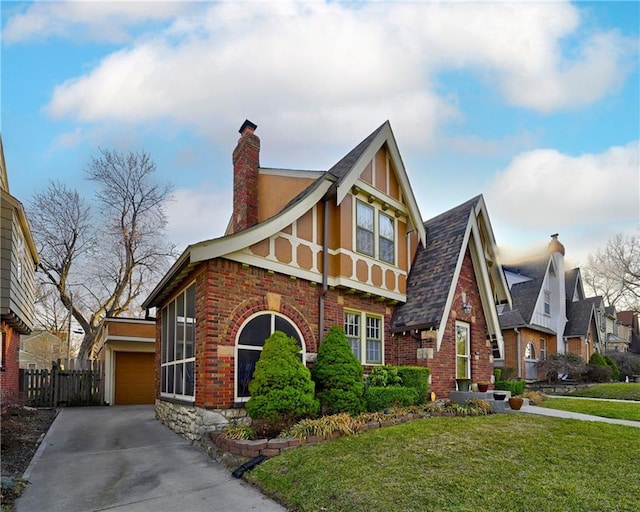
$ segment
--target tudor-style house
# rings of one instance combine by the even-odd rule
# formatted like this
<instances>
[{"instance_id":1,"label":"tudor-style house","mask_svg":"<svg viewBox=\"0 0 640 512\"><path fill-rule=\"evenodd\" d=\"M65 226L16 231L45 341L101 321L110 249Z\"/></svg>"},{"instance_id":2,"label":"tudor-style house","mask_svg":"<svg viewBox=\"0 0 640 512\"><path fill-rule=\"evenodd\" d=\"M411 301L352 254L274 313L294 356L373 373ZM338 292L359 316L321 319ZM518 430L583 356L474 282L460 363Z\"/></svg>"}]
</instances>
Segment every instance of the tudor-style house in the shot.
<instances>
[{"instance_id":1,"label":"tudor-style house","mask_svg":"<svg viewBox=\"0 0 640 512\"><path fill-rule=\"evenodd\" d=\"M9 191L9 185L1 136L0 139L0 387L2 396L17 395L19 390L19 361L20 335L27 335L32 332L35 316L35 271L38 260L38 256L23 205Z\"/></svg>"},{"instance_id":2,"label":"tudor-style house","mask_svg":"<svg viewBox=\"0 0 640 512\"><path fill-rule=\"evenodd\" d=\"M498 366L515 368L518 377L533 381L539 378L537 364L551 354L564 354L569 353L579 355L586 363L595 351L603 351L604 304L601 297L586 297L579 267L565 271L564 259L565 249L555 233L548 245L548 252L517 263L505 264L503 268L509 285L513 302L513 308L501 307L500 321L505 344L505 359Z\"/></svg>"},{"instance_id":3,"label":"tudor-style house","mask_svg":"<svg viewBox=\"0 0 640 512\"><path fill-rule=\"evenodd\" d=\"M433 242L431 246L389 122L385 122L327 171L305 171L260 167L260 144L255 124L245 120L233 156L234 187L233 214L224 237L189 245L142 305L156 311L157 418L192 440L244 413L242 406L249 397L248 385L266 338L275 330L283 331L299 342L302 361L313 364L319 344L332 325L344 328L353 351L366 370L378 364L422 364L434 367L434 386L441 396L454 389L456 370L477 380L491 380L492 360L503 349L495 303L509 301L508 289L495 260L495 244L482 198L475 198L454 215L462 230L450 244L447 222L431 227ZM416 262L423 272L431 272L425 261L442 253L447 255L447 270L434 284L440 303L426 315L421 314L422 297L409 302L409 293L427 293L425 308L433 297L415 274ZM456 355L454 333L462 337L460 350ZM409 304L400 316L393 316L398 305ZM426 342L435 334L434 344Z\"/></svg>"}]
</instances>

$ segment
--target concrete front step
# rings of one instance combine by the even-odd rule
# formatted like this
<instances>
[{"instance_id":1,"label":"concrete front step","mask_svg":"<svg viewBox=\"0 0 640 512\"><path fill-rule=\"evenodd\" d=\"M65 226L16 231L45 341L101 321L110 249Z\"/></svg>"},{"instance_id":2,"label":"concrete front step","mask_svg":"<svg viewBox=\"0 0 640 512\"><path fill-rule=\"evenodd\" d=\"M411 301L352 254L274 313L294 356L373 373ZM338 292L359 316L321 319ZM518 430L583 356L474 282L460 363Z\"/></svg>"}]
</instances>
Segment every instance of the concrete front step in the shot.
<instances>
[{"instance_id":1,"label":"concrete front step","mask_svg":"<svg viewBox=\"0 0 640 512\"><path fill-rule=\"evenodd\" d=\"M450 391L449 398L452 402L463 404L469 400L476 399L480 399L486 401L491 405L493 412L498 413L511 411L508 401L511 395L511 391L505 391L497 390L496 393L502 393L506 395L505 400L494 400L494 391L483 392L463 391ZM523 407L529 405L529 400L524 397Z\"/></svg>"}]
</instances>

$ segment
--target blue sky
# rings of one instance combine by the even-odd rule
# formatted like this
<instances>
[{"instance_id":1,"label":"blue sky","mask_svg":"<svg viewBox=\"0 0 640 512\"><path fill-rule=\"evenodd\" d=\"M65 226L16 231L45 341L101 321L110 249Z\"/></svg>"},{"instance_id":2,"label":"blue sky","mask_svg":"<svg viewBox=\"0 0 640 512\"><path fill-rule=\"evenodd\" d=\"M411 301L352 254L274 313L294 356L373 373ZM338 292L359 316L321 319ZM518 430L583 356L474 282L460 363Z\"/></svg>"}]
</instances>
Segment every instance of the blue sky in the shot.
<instances>
[{"instance_id":1,"label":"blue sky","mask_svg":"<svg viewBox=\"0 0 640 512\"><path fill-rule=\"evenodd\" d=\"M559 232L570 262L577 265L617 233L636 233L640 222L639 130L639 44L640 6L638 2L328 2L280 2L2 2L1 127L11 194L26 203L53 178L90 195L92 185L83 179L83 170L99 148L148 151L157 164L159 177L175 185L174 199L168 204L169 236L181 246L222 235L230 215L232 178L231 154L245 117L258 124L262 166L326 170L385 120L390 120L424 219L430 218L480 193L484 194L496 238L504 258L545 248L550 234Z\"/></svg>"}]
</instances>

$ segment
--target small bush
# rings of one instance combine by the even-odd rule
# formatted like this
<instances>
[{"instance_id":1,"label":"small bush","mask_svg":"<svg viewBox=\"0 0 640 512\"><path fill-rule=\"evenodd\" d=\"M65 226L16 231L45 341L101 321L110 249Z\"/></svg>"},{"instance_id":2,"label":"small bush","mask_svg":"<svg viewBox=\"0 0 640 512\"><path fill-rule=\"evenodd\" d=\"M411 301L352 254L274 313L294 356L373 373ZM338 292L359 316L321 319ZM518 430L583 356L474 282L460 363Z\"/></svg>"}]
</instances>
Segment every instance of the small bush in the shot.
<instances>
[{"instance_id":1,"label":"small bush","mask_svg":"<svg viewBox=\"0 0 640 512\"><path fill-rule=\"evenodd\" d=\"M281 433L280 438L292 437L302 439L314 436L318 436L324 439L330 438L336 432L342 435L349 435L355 433L359 422L348 414L344 413L325 417L315 419L304 419L294 425Z\"/></svg>"},{"instance_id":2,"label":"small bush","mask_svg":"<svg viewBox=\"0 0 640 512\"><path fill-rule=\"evenodd\" d=\"M398 367L387 365L382 366L377 366L372 369L367 379L367 385L376 387L393 386L399 386L403 384L402 380L398 372Z\"/></svg>"},{"instance_id":3,"label":"small bush","mask_svg":"<svg viewBox=\"0 0 640 512\"><path fill-rule=\"evenodd\" d=\"M605 355L604 358L605 363L611 368L612 372L612 379L617 382L621 381L620 380L620 371L617 365L609 355Z\"/></svg>"},{"instance_id":4,"label":"small bush","mask_svg":"<svg viewBox=\"0 0 640 512\"><path fill-rule=\"evenodd\" d=\"M253 428L245 424L237 423L239 424L230 424L225 427L221 433L221 437L228 439L239 439L252 440L257 439Z\"/></svg>"},{"instance_id":5,"label":"small bush","mask_svg":"<svg viewBox=\"0 0 640 512\"><path fill-rule=\"evenodd\" d=\"M547 398L545 394L539 391L528 391L524 393L524 397L530 400L531 405L538 406L542 404Z\"/></svg>"},{"instance_id":6,"label":"small bush","mask_svg":"<svg viewBox=\"0 0 640 512\"><path fill-rule=\"evenodd\" d=\"M586 370L586 366L581 357L575 354L552 354L545 360L537 363L537 368L545 375L545 379L550 383L557 382L560 374L568 374L569 378L580 381Z\"/></svg>"},{"instance_id":7,"label":"small bush","mask_svg":"<svg viewBox=\"0 0 640 512\"><path fill-rule=\"evenodd\" d=\"M519 380L497 381L495 384L495 389L497 390L510 391L512 396L518 395L522 395L524 393L525 383L526 383L524 379Z\"/></svg>"},{"instance_id":8,"label":"small bush","mask_svg":"<svg viewBox=\"0 0 640 512\"><path fill-rule=\"evenodd\" d=\"M401 366L396 368L402 383L402 386L410 388L416 389L418 396L416 404L419 405L428 401L429 391L429 386L428 381L430 373L429 369L425 367L413 366Z\"/></svg>"},{"instance_id":9,"label":"small bush","mask_svg":"<svg viewBox=\"0 0 640 512\"><path fill-rule=\"evenodd\" d=\"M364 386L362 366L353 353L343 330L338 327L332 327L319 348L317 359L312 371L312 377L316 384L316 392L324 413L331 414L346 412L353 415L364 411Z\"/></svg>"},{"instance_id":10,"label":"small bush","mask_svg":"<svg viewBox=\"0 0 640 512\"><path fill-rule=\"evenodd\" d=\"M610 382L613 373L610 367L606 365L601 365L591 363L587 365L586 371L584 374L584 380L587 382L601 383L605 383Z\"/></svg>"},{"instance_id":11,"label":"small bush","mask_svg":"<svg viewBox=\"0 0 640 512\"><path fill-rule=\"evenodd\" d=\"M594 352L591 356L589 360L589 364L597 365L602 366L607 366L607 364L603 356L597 352Z\"/></svg>"},{"instance_id":12,"label":"small bush","mask_svg":"<svg viewBox=\"0 0 640 512\"><path fill-rule=\"evenodd\" d=\"M383 410L394 407L403 407L415 405L418 398L418 391L413 388L408 388L401 386L388 386L384 387L376 386L369 386L365 393L366 410L371 412Z\"/></svg>"},{"instance_id":13,"label":"small bush","mask_svg":"<svg viewBox=\"0 0 640 512\"><path fill-rule=\"evenodd\" d=\"M492 413L491 405L487 401L480 399L472 399L467 401L463 405L466 410L466 415L472 416L476 416L487 415Z\"/></svg>"},{"instance_id":14,"label":"small bush","mask_svg":"<svg viewBox=\"0 0 640 512\"><path fill-rule=\"evenodd\" d=\"M619 379L624 382L628 376L630 381L634 375L640 374L640 355L628 352L611 352L607 355L616 363L620 373Z\"/></svg>"},{"instance_id":15,"label":"small bush","mask_svg":"<svg viewBox=\"0 0 640 512\"><path fill-rule=\"evenodd\" d=\"M319 403L314 396L315 387L309 371L301 361L298 347L294 339L279 331L275 331L265 342L252 379L249 385L251 397L246 404L246 411L252 419L263 420L268 423L280 423L284 421L294 421L302 418L316 415L319 410Z\"/></svg>"},{"instance_id":16,"label":"small bush","mask_svg":"<svg viewBox=\"0 0 640 512\"><path fill-rule=\"evenodd\" d=\"M494 382L496 382L502 380L502 368L494 368L493 371L494 378Z\"/></svg>"}]
</instances>

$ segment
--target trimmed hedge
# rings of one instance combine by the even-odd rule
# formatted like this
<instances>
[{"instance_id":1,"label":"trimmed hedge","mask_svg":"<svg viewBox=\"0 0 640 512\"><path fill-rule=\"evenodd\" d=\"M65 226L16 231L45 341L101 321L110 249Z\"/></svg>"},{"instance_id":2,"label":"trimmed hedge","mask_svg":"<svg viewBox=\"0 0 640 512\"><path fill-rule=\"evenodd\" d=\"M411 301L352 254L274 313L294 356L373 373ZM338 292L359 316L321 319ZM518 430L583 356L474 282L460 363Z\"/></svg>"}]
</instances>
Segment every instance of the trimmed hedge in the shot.
<instances>
[{"instance_id":1,"label":"trimmed hedge","mask_svg":"<svg viewBox=\"0 0 640 512\"><path fill-rule=\"evenodd\" d=\"M418 399L418 392L415 388L411 388L400 386L369 386L366 390L364 395L367 411L372 412L380 411L394 407L405 407L415 405Z\"/></svg>"},{"instance_id":2,"label":"trimmed hedge","mask_svg":"<svg viewBox=\"0 0 640 512\"><path fill-rule=\"evenodd\" d=\"M415 389L418 393L417 398L416 405L420 405L428 401L429 391L429 381L430 369L425 367L415 366L398 366L398 374L401 378L402 386Z\"/></svg>"},{"instance_id":3,"label":"trimmed hedge","mask_svg":"<svg viewBox=\"0 0 640 512\"><path fill-rule=\"evenodd\" d=\"M512 396L518 395L522 395L524 392L526 382L524 379L518 380L496 381L495 386L496 390L510 391Z\"/></svg>"}]
</instances>

